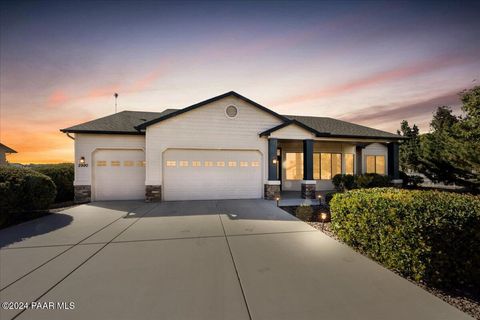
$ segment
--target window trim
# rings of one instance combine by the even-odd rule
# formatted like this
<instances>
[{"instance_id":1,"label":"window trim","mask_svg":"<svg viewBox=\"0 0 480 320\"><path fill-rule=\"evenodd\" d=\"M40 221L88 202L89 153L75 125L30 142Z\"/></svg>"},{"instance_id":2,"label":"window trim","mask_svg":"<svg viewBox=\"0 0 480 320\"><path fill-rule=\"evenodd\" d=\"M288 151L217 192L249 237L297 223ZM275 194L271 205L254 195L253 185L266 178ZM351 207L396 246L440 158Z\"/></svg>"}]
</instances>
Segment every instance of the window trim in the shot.
<instances>
[{"instance_id":1,"label":"window trim","mask_svg":"<svg viewBox=\"0 0 480 320\"><path fill-rule=\"evenodd\" d=\"M344 153L344 159L342 159L342 163L345 163L345 168L342 168L342 173L347 174L351 174L346 172L347 166L346 159L348 158L345 156L349 155L352 155L353 164L352 162L353 168L353 173L352 171L351 175L355 175L356 171L356 157L355 153Z\"/></svg>"}]
</instances>

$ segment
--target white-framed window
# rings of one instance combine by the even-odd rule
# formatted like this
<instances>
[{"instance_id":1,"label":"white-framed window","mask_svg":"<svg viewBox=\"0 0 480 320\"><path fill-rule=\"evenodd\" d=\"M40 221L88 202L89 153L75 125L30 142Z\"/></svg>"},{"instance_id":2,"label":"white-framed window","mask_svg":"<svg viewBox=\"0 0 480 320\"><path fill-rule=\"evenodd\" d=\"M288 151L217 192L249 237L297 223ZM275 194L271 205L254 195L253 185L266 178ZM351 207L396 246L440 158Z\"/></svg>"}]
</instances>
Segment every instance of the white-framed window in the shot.
<instances>
[{"instance_id":1,"label":"white-framed window","mask_svg":"<svg viewBox=\"0 0 480 320\"><path fill-rule=\"evenodd\" d=\"M200 167L201 165L201 161L192 161L192 167Z\"/></svg>"},{"instance_id":2,"label":"white-framed window","mask_svg":"<svg viewBox=\"0 0 480 320\"><path fill-rule=\"evenodd\" d=\"M285 155L285 163L286 179L289 180L302 180L303 178L303 153L297 152L287 152Z\"/></svg>"},{"instance_id":3,"label":"white-framed window","mask_svg":"<svg viewBox=\"0 0 480 320\"><path fill-rule=\"evenodd\" d=\"M342 173L342 153L327 153L321 152L323 153L317 153L317 156L314 152L314 179L316 180L320 179L321 180L331 180L334 175Z\"/></svg>"},{"instance_id":4,"label":"white-framed window","mask_svg":"<svg viewBox=\"0 0 480 320\"><path fill-rule=\"evenodd\" d=\"M385 156L383 155L367 155L366 158L366 173L375 173L384 175L386 170L385 169Z\"/></svg>"},{"instance_id":5,"label":"white-framed window","mask_svg":"<svg viewBox=\"0 0 480 320\"><path fill-rule=\"evenodd\" d=\"M176 167L176 161L171 160L167 160L166 162L166 166L169 167Z\"/></svg>"},{"instance_id":6,"label":"white-framed window","mask_svg":"<svg viewBox=\"0 0 480 320\"><path fill-rule=\"evenodd\" d=\"M355 155L351 153L347 153L343 156L345 156L345 174L349 174L352 175L354 174L355 162Z\"/></svg>"},{"instance_id":7,"label":"white-framed window","mask_svg":"<svg viewBox=\"0 0 480 320\"><path fill-rule=\"evenodd\" d=\"M111 166L117 167L121 165L121 162L116 160L112 161L111 162Z\"/></svg>"}]
</instances>

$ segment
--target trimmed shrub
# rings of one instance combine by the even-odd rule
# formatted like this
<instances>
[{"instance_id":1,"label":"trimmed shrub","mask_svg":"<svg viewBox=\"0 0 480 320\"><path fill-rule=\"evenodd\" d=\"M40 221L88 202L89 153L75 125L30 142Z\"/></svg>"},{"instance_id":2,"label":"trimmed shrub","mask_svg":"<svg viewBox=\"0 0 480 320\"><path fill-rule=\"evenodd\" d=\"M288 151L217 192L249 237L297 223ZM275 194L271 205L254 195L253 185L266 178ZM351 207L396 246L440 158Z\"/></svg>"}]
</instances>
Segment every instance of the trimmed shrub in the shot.
<instances>
[{"instance_id":1,"label":"trimmed shrub","mask_svg":"<svg viewBox=\"0 0 480 320\"><path fill-rule=\"evenodd\" d=\"M8 166L2 166L0 169L0 226L7 221L12 214L29 211L47 210L55 198L56 192L56 186L49 177L33 170L25 168Z\"/></svg>"},{"instance_id":2,"label":"trimmed shrub","mask_svg":"<svg viewBox=\"0 0 480 320\"><path fill-rule=\"evenodd\" d=\"M378 188L380 189L356 190L336 195L330 203L332 215L332 228L341 240L367 254L373 259L411 279L428 283L437 286L447 286L469 284L480 286L480 205L480 198L470 195L432 191L406 190L390 188Z\"/></svg>"},{"instance_id":3,"label":"trimmed shrub","mask_svg":"<svg viewBox=\"0 0 480 320\"><path fill-rule=\"evenodd\" d=\"M43 174L51 178L55 184L57 190L57 194L55 199L55 203L65 202L69 201L73 201L74 197L74 189L73 185L74 177L74 163L63 163L61 164L37 165L32 165L30 168Z\"/></svg>"},{"instance_id":4,"label":"trimmed shrub","mask_svg":"<svg viewBox=\"0 0 480 320\"><path fill-rule=\"evenodd\" d=\"M299 206L298 206L295 211L295 216L299 219L303 221L310 221L312 217L313 211L312 207L309 205L303 204Z\"/></svg>"},{"instance_id":5,"label":"trimmed shrub","mask_svg":"<svg viewBox=\"0 0 480 320\"><path fill-rule=\"evenodd\" d=\"M359 175L338 174L333 177L332 182L337 190L342 192L347 190L367 188L386 187L390 186L390 179L388 176L371 173Z\"/></svg>"},{"instance_id":6,"label":"trimmed shrub","mask_svg":"<svg viewBox=\"0 0 480 320\"><path fill-rule=\"evenodd\" d=\"M331 201L335 194L339 193L337 192L330 192L326 193L325 197L325 201L327 205L329 205Z\"/></svg>"}]
</instances>

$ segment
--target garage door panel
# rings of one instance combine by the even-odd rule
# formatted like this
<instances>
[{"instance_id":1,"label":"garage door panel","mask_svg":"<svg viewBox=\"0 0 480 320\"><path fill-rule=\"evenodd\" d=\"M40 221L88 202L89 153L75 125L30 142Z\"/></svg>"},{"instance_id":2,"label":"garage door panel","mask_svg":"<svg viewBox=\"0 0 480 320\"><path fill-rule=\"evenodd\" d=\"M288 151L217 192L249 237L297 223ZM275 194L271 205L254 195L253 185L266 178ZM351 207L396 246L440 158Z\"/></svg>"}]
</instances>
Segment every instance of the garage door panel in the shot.
<instances>
[{"instance_id":1,"label":"garage door panel","mask_svg":"<svg viewBox=\"0 0 480 320\"><path fill-rule=\"evenodd\" d=\"M261 198L261 154L257 151L223 150L167 150L164 154L164 183L163 188L164 200L193 200L222 199Z\"/></svg>"},{"instance_id":2,"label":"garage door panel","mask_svg":"<svg viewBox=\"0 0 480 320\"><path fill-rule=\"evenodd\" d=\"M95 200L140 200L145 198L145 156L143 150L97 150L94 155L94 190Z\"/></svg>"}]
</instances>

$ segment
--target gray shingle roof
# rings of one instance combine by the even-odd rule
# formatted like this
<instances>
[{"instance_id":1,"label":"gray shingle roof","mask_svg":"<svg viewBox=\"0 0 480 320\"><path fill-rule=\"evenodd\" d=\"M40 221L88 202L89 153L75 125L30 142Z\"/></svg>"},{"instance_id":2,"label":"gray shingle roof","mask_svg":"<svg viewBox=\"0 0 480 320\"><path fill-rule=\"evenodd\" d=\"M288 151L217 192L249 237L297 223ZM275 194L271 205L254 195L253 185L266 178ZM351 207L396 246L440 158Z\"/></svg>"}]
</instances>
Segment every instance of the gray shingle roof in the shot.
<instances>
[{"instance_id":1,"label":"gray shingle roof","mask_svg":"<svg viewBox=\"0 0 480 320\"><path fill-rule=\"evenodd\" d=\"M167 109L161 112L126 111L124 111L77 125L60 130L63 132L80 133L109 133L132 134L143 134L135 129L134 127L148 121L164 116L178 110L176 109Z\"/></svg>"},{"instance_id":2,"label":"gray shingle roof","mask_svg":"<svg viewBox=\"0 0 480 320\"><path fill-rule=\"evenodd\" d=\"M307 116L285 115L288 119L296 120L320 132L327 132L334 136L356 137L387 138L402 138L401 136L387 132L352 123L327 117L315 117Z\"/></svg>"},{"instance_id":3,"label":"gray shingle roof","mask_svg":"<svg viewBox=\"0 0 480 320\"><path fill-rule=\"evenodd\" d=\"M145 134L135 129L135 127L146 122L160 118L179 110L177 109L167 109L161 112L124 111L60 130L63 132L80 133L107 133L130 134ZM316 131L329 133L334 137L355 137L370 138L401 139L401 136L387 132L343 121L326 117L319 117L288 115L284 115L284 117L300 122Z\"/></svg>"},{"instance_id":4,"label":"gray shingle roof","mask_svg":"<svg viewBox=\"0 0 480 320\"><path fill-rule=\"evenodd\" d=\"M16 153L18 152L5 145L1 143L0 144L0 148L2 151L3 149L5 153Z\"/></svg>"}]
</instances>

